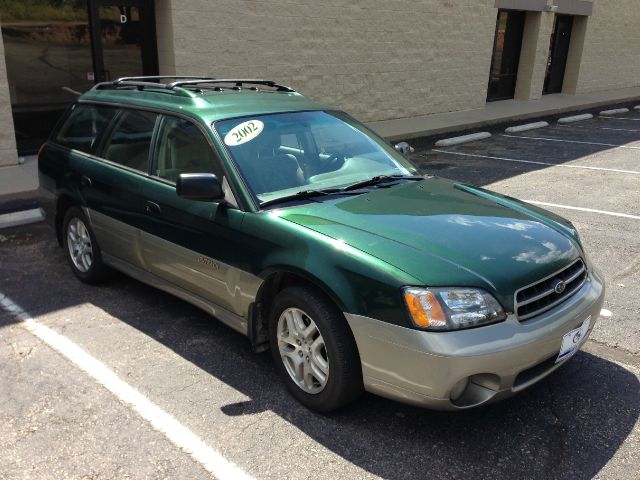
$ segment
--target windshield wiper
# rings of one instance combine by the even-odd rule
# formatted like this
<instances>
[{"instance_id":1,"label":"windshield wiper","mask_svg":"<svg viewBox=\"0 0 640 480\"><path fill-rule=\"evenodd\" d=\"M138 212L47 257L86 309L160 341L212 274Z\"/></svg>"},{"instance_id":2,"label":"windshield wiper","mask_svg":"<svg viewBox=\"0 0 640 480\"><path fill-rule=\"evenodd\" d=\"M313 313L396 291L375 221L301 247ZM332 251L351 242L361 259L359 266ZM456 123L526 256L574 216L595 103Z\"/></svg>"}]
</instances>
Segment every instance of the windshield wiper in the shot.
<instances>
[{"instance_id":1,"label":"windshield wiper","mask_svg":"<svg viewBox=\"0 0 640 480\"><path fill-rule=\"evenodd\" d=\"M348 185L342 188L342 191L346 191L355 190L364 187L401 179L410 180L424 180L424 176L416 176L394 175L377 175L377 176Z\"/></svg>"},{"instance_id":2,"label":"windshield wiper","mask_svg":"<svg viewBox=\"0 0 640 480\"><path fill-rule=\"evenodd\" d=\"M300 199L308 199L319 196L324 196L334 194L343 194L342 190L333 188L332 189L314 190L304 190L296 192L296 193L268 200L260 203L260 207L263 208L275 204Z\"/></svg>"}]
</instances>

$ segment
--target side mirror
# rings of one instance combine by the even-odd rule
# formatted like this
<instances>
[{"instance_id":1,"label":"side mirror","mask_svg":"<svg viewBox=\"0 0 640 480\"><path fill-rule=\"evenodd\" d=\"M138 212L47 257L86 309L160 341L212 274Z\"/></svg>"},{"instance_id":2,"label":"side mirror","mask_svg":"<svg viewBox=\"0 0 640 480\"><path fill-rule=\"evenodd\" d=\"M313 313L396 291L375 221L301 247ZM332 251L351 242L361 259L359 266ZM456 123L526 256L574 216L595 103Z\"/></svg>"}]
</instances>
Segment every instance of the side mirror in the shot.
<instances>
[{"instance_id":1,"label":"side mirror","mask_svg":"<svg viewBox=\"0 0 640 480\"><path fill-rule=\"evenodd\" d=\"M189 199L203 201L218 201L223 199L225 195L223 191L222 186L216 175L209 173L185 173L179 175L176 184L176 192L178 196Z\"/></svg>"},{"instance_id":2,"label":"side mirror","mask_svg":"<svg viewBox=\"0 0 640 480\"><path fill-rule=\"evenodd\" d=\"M409 155L407 154L412 153L416 150L414 148L410 146L407 142L401 142L393 146L396 150L404 155Z\"/></svg>"}]
</instances>

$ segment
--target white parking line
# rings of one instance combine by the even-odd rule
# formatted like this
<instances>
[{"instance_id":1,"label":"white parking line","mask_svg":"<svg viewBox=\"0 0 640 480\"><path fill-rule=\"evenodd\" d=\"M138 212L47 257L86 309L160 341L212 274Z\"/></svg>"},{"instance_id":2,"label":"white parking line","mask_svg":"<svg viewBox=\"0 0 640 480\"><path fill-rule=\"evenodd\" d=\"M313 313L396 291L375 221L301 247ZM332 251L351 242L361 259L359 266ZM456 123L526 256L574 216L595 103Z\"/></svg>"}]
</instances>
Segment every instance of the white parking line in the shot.
<instances>
[{"instance_id":1,"label":"white parking line","mask_svg":"<svg viewBox=\"0 0 640 480\"><path fill-rule=\"evenodd\" d=\"M568 128L575 128L590 129L607 130L614 131L635 132L640 132L640 129L624 129L620 128L604 127L586 126L580 125L558 125L559 127Z\"/></svg>"},{"instance_id":2,"label":"white parking line","mask_svg":"<svg viewBox=\"0 0 640 480\"><path fill-rule=\"evenodd\" d=\"M514 159L474 154L447 151L436 149L431 150L435 152L453 155L472 157L485 158L495 160L520 163L525 163L549 166L567 168L582 169L612 172L630 174L640 174L640 171L625 170L619 169L612 169L600 167L581 166L575 165L556 164L552 163L535 161Z\"/></svg>"},{"instance_id":3,"label":"white parking line","mask_svg":"<svg viewBox=\"0 0 640 480\"><path fill-rule=\"evenodd\" d=\"M137 390L123 381L109 368L66 337L33 319L30 315L8 297L0 292L0 308L19 320L24 328L54 350L59 353L102 385L121 401L134 410L156 430L163 434L175 445L187 453L210 473L220 480L251 479L251 477L216 451L210 447L200 438L171 415L153 403Z\"/></svg>"},{"instance_id":4,"label":"white parking line","mask_svg":"<svg viewBox=\"0 0 640 480\"><path fill-rule=\"evenodd\" d=\"M636 118L618 117L606 116L602 116L599 118L604 118L614 120L619 120L623 121L627 120L632 121L640 121L640 119Z\"/></svg>"},{"instance_id":5,"label":"white parking line","mask_svg":"<svg viewBox=\"0 0 640 480\"><path fill-rule=\"evenodd\" d=\"M502 136L506 137L533 140L549 141L554 142L571 143L592 145L613 147L640 150L640 146L633 146L614 144L595 142L589 142L573 140L556 139L543 137L539 137L519 136L514 135L502 134Z\"/></svg>"},{"instance_id":6,"label":"white parking line","mask_svg":"<svg viewBox=\"0 0 640 480\"><path fill-rule=\"evenodd\" d=\"M522 200L528 203L541 206L552 207L564 209L580 211L602 214L612 216L632 219L636 220L640 220L640 216L621 213L601 210L579 207L569 206L531 200Z\"/></svg>"}]
</instances>

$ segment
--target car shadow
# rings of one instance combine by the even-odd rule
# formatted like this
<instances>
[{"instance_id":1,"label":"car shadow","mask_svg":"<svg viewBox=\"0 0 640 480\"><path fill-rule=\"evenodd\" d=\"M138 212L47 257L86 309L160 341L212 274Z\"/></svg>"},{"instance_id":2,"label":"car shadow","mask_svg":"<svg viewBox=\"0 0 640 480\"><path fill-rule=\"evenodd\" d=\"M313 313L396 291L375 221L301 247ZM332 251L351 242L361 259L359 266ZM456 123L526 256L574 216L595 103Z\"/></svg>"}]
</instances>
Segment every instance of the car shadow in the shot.
<instances>
[{"instance_id":1,"label":"car shadow","mask_svg":"<svg viewBox=\"0 0 640 480\"><path fill-rule=\"evenodd\" d=\"M453 413L431 411L412 407L367 394L350 407L329 415L320 415L307 410L289 396L277 375L269 353L253 354L247 339L189 304L124 276L100 287L90 287L80 283L70 272L51 232L41 225L18 231L8 247L0 246L0 262L3 266L0 290L25 308L35 317L76 305L90 303L170 349L189 362L248 397L248 401L218 406L224 414L231 416L250 415L265 411L274 412L324 447L371 474L390 479L423 478L590 478L597 474L618 451L635 427L640 413L640 384L636 375L619 365L601 357L582 352L547 379L507 401L475 410ZM13 320L0 311L0 328Z\"/></svg>"}]
</instances>

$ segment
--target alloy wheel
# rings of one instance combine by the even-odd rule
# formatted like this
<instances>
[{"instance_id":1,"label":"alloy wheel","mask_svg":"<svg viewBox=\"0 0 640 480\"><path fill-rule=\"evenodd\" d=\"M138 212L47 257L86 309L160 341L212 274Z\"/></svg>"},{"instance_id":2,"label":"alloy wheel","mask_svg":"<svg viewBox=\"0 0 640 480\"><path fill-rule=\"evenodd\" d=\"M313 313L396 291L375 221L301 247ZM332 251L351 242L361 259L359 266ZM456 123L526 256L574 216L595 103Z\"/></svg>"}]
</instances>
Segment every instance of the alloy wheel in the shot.
<instances>
[{"instance_id":1,"label":"alloy wheel","mask_svg":"<svg viewBox=\"0 0 640 480\"><path fill-rule=\"evenodd\" d=\"M329 378L329 360L325 343L316 324L310 316L298 308L288 308L280 315L277 326L277 335L279 352L286 371L297 386L307 393L314 394L320 393L325 387Z\"/></svg>"},{"instance_id":2,"label":"alloy wheel","mask_svg":"<svg viewBox=\"0 0 640 480\"><path fill-rule=\"evenodd\" d=\"M86 226L82 220L78 218L72 218L69 222L67 228L67 243L70 256L75 267L82 273L87 273L91 268L93 261L93 253L90 235Z\"/></svg>"}]
</instances>

